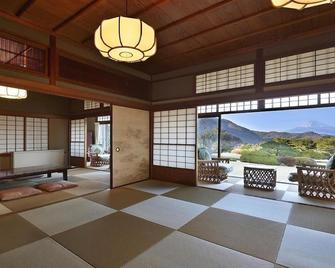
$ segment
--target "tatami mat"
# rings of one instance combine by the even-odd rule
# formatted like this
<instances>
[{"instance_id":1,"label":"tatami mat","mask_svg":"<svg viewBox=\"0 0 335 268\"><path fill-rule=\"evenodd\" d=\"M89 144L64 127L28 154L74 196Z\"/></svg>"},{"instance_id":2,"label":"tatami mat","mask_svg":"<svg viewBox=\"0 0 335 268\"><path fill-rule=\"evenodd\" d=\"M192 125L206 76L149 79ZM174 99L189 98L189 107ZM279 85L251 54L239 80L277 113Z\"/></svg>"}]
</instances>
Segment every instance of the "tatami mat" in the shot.
<instances>
[{"instance_id":1,"label":"tatami mat","mask_svg":"<svg viewBox=\"0 0 335 268\"><path fill-rule=\"evenodd\" d=\"M150 193L154 194L159 195L166 193L179 187L182 185L155 180L148 180L144 181L136 183L126 186L126 188L129 188L139 190Z\"/></svg>"},{"instance_id":2,"label":"tatami mat","mask_svg":"<svg viewBox=\"0 0 335 268\"><path fill-rule=\"evenodd\" d=\"M70 250L94 266L101 268L106 268L119 267L146 250L162 239L166 236L171 233L171 229L161 226L121 212L118 212L89 223L52 237L57 241Z\"/></svg>"},{"instance_id":3,"label":"tatami mat","mask_svg":"<svg viewBox=\"0 0 335 268\"><path fill-rule=\"evenodd\" d=\"M157 196L152 198L129 207L123 210L125 212L132 215L154 222L171 228L177 229L185 224L208 208L209 207L193 203L162 196Z\"/></svg>"},{"instance_id":4,"label":"tatami mat","mask_svg":"<svg viewBox=\"0 0 335 268\"><path fill-rule=\"evenodd\" d=\"M330 233L335 234L335 210L331 209L302 205L298 204L294 204L292 208L288 223L294 225L307 228Z\"/></svg>"},{"instance_id":5,"label":"tatami mat","mask_svg":"<svg viewBox=\"0 0 335 268\"><path fill-rule=\"evenodd\" d=\"M93 194L86 196L85 197L85 198L90 200L112 208L119 210L135 204L155 196L155 195L141 191L133 190L134 189L120 188L116 188L116 189L103 191Z\"/></svg>"},{"instance_id":6,"label":"tatami mat","mask_svg":"<svg viewBox=\"0 0 335 268\"><path fill-rule=\"evenodd\" d=\"M75 196L71 194L64 191L58 191L56 192L48 193L46 192L42 194L20 199L3 202L3 206L4 205L10 209L15 212L18 212L35 208L43 206L57 202L62 201L73 198Z\"/></svg>"},{"instance_id":7,"label":"tatami mat","mask_svg":"<svg viewBox=\"0 0 335 268\"><path fill-rule=\"evenodd\" d=\"M260 218L279 222L286 223L288 219L292 205L286 202L282 202L266 199L256 197L230 193L213 205L213 207L226 210L243 214Z\"/></svg>"},{"instance_id":8,"label":"tatami mat","mask_svg":"<svg viewBox=\"0 0 335 268\"><path fill-rule=\"evenodd\" d=\"M40 208L34 209L18 214L30 222L49 235L53 235L67 230L107 215L116 211L111 208L107 207L83 198L79 198L71 200L62 202Z\"/></svg>"},{"instance_id":9,"label":"tatami mat","mask_svg":"<svg viewBox=\"0 0 335 268\"><path fill-rule=\"evenodd\" d=\"M175 268L191 267L194 268L214 267L229 268L235 267L242 268L271 268L275 267L272 263L249 256L235 251L194 237L186 234L182 233L176 231L162 240L151 248L134 259L124 266L130 268L146 267Z\"/></svg>"},{"instance_id":10,"label":"tatami mat","mask_svg":"<svg viewBox=\"0 0 335 268\"><path fill-rule=\"evenodd\" d=\"M212 190L199 187L181 187L169 192L163 195L165 196L177 199L195 203L204 205L209 206L213 204L219 200L224 196L227 194L221 191Z\"/></svg>"},{"instance_id":11,"label":"tatami mat","mask_svg":"<svg viewBox=\"0 0 335 268\"><path fill-rule=\"evenodd\" d=\"M16 214L13 214L0 217L0 254L7 251L21 246L35 241L44 238L46 235L36 227L21 217Z\"/></svg>"},{"instance_id":12,"label":"tatami mat","mask_svg":"<svg viewBox=\"0 0 335 268\"><path fill-rule=\"evenodd\" d=\"M282 198L285 193L286 192L281 190L269 191L260 190L253 188L245 188L244 185L235 184L235 185L228 189L227 191L233 193L237 193L237 194L254 196L263 198L279 200Z\"/></svg>"},{"instance_id":13,"label":"tatami mat","mask_svg":"<svg viewBox=\"0 0 335 268\"><path fill-rule=\"evenodd\" d=\"M320 200L313 198L307 197L303 197L298 194L298 192L294 192L286 191L282 199L283 201L287 201L295 203L299 203L304 204L318 206L322 207L331 208L335 209L335 202L334 202L327 200Z\"/></svg>"},{"instance_id":14,"label":"tatami mat","mask_svg":"<svg viewBox=\"0 0 335 268\"><path fill-rule=\"evenodd\" d=\"M87 268L92 267L77 256L72 253L48 237L43 239L26 245L7 252L0 255L0 267L17 268L58 268L62 267L75 268Z\"/></svg>"},{"instance_id":15,"label":"tatami mat","mask_svg":"<svg viewBox=\"0 0 335 268\"><path fill-rule=\"evenodd\" d=\"M334 268L334 263L335 235L299 227L290 225L287 225L278 256L277 263L290 267L299 268Z\"/></svg>"},{"instance_id":16,"label":"tatami mat","mask_svg":"<svg viewBox=\"0 0 335 268\"><path fill-rule=\"evenodd\" d=\"M213 208L210 208L187 224L180 229L181 231L193 236L245 253L253 256L273 262L275 262L280 245L283 233L285 228L285 224L275 222L257 218Z\"/></svg>"},{"instance_id":17,"label":"tatami mat","mask_svg":"<svg viewBox=\"0 0 335 268\"><path fill-rule=\"evenodd\" d=\"M105 189L109 188L109 185L95 181L83 180L81 181L75 182L80 186L73 188L69 189L64 191L71 194L79 196L84 195L91 193L97 192Z\"/></svg>"},{"instance_id":18,"label":"tatami mat","mask_svg":"<svg viewBox=\"0 0 335 268\"><path fill-rule=\"evenodd\" d=\"M7 214L11 212L11 210L2 204L0 204L0 215L2 215Z\"/></svg>"}]
</instances>

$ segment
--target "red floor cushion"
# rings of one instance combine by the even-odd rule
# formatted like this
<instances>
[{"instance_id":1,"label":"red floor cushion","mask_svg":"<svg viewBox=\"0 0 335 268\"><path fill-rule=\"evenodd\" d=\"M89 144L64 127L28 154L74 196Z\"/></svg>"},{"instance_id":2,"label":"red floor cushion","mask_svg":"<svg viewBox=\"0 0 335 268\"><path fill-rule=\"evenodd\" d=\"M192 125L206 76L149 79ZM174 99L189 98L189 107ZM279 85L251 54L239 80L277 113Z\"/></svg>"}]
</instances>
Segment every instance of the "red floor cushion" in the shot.
<instances>
[{"instance_id":1,"label":"red floor cushion","mask_svg":"<svg viewBox=\"0 0 335 268\"><path fill-rule=\"evenodd\" d=\"M60 181L56 182L48 182L41 184L37 185L36 187L41 190L49 192L52 192L61 190L66 189L73 188L78 186L78 184L66 181Z\"/></svg>"},{"instance_id":2,"label":"red floor cushion","mask_svg":"<svg viewBox=\"0 0 335 268\"><path fill-rule=\"evenodd\" d=\"M32 187L15 187L17 188L13 188L2 190L0 192L0 200L3 201L7 201L21 198L35 195L43 193L40 190Z\"/></svg>"}]
</instances>

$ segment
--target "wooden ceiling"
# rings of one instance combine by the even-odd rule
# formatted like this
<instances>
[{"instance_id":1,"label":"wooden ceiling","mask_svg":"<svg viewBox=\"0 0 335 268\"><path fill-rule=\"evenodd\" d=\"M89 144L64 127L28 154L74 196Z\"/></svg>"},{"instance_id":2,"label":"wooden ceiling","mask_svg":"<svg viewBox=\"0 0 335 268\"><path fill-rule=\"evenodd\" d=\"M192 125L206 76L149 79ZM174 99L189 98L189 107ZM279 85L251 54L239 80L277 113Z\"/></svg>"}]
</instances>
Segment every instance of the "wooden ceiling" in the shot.
<instances>
[{"instance_id":1,"label":"wooden ceiling","mask_svg":"<svg viewBox=\"0 0 335 268\"><path fill-rule=\"evenodd\" d=\"M334 32L335 26L335 5L325 5L300 11L285 9L275 9L269 0L203 0L199 1L189 0L128 0L128 15L140 18L156 29L158 41L158 52L154 57L143 63L136 63L131 66L151 74L155 74L193 65L220 58L231 52L252 49L271 43L302 35L311 35L327 31ZM93 34L101 20L125 14L125 0L78 0L74 1L64 0L0 0L0 9L3 14L9 15L44 29L60 37L68 38L85 46L95 49L93 43Z\"/></svg>"}]
</instances>

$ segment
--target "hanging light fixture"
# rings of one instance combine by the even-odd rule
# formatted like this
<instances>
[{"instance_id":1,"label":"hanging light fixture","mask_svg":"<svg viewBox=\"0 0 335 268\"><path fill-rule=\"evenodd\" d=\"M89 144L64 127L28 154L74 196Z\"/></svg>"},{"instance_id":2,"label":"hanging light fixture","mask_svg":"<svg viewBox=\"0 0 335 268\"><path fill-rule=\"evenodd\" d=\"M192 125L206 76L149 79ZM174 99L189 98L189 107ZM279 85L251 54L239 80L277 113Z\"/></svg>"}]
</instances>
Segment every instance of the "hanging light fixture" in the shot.
<instances>
[{"instance_id":1,"label":"hanging light fixture","mask_svg":"<svg viewBox=\"0 0 335 268\"><path fill-rule=\"evenodd\" d=\"M272 0L272 4L276 7L281 7L295 9L301 10L303 9L312 7L325 4L330 4L334 3L334 0Z\"/></svg>"},{"instance_id":2,"label":"hanging light fixture","mask_svg":"<svg viewBox=\"0 0 335 268\"><path fill-rule=\"evenodd\" d=\"M140 19L127 17L127 0L125 3L125 12L126 16L121 16L110 19L103 20L95 32L94 42L97 49L98 49L102 56L116 61L132 63L144 61L155 54L157 49L157 43L154 29Z\"/></svg>"},{"instance_id":3,"label":"hanging light fixture","mask_svg":"<svg viewBox=\"0 0 335 268\"><path fill-rule=\"evenodd\" d=\"M23 89L8 87L4 86L0 86L0 96L1 98L14 99L23 99L27 98L27 91Z\"/></svg>"}]
</instances>

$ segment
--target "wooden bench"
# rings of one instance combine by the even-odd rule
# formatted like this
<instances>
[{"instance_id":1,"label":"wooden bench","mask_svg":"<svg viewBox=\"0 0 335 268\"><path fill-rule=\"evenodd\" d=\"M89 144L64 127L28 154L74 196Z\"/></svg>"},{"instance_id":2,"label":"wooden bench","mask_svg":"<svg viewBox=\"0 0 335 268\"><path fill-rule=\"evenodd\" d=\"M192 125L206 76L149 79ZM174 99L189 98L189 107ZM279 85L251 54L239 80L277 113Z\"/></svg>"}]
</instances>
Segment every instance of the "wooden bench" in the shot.
<instances>
[{"instance_id":1,"label":"wooden bench","mask_svg":"<svg viewBox=\"0 0 335 268\"><path fill-rule=\"evenodd\" d=\"M65 166L51 166L45 165L43 166L38 166L28 167L16 168L5 170L0 170L0 180L13 179L28 177L47 174L46 175L51 178L52 173L63 173L63 180L67 180L68 176L67 172L69 168Z\"/></svg>"}]
</instances>

